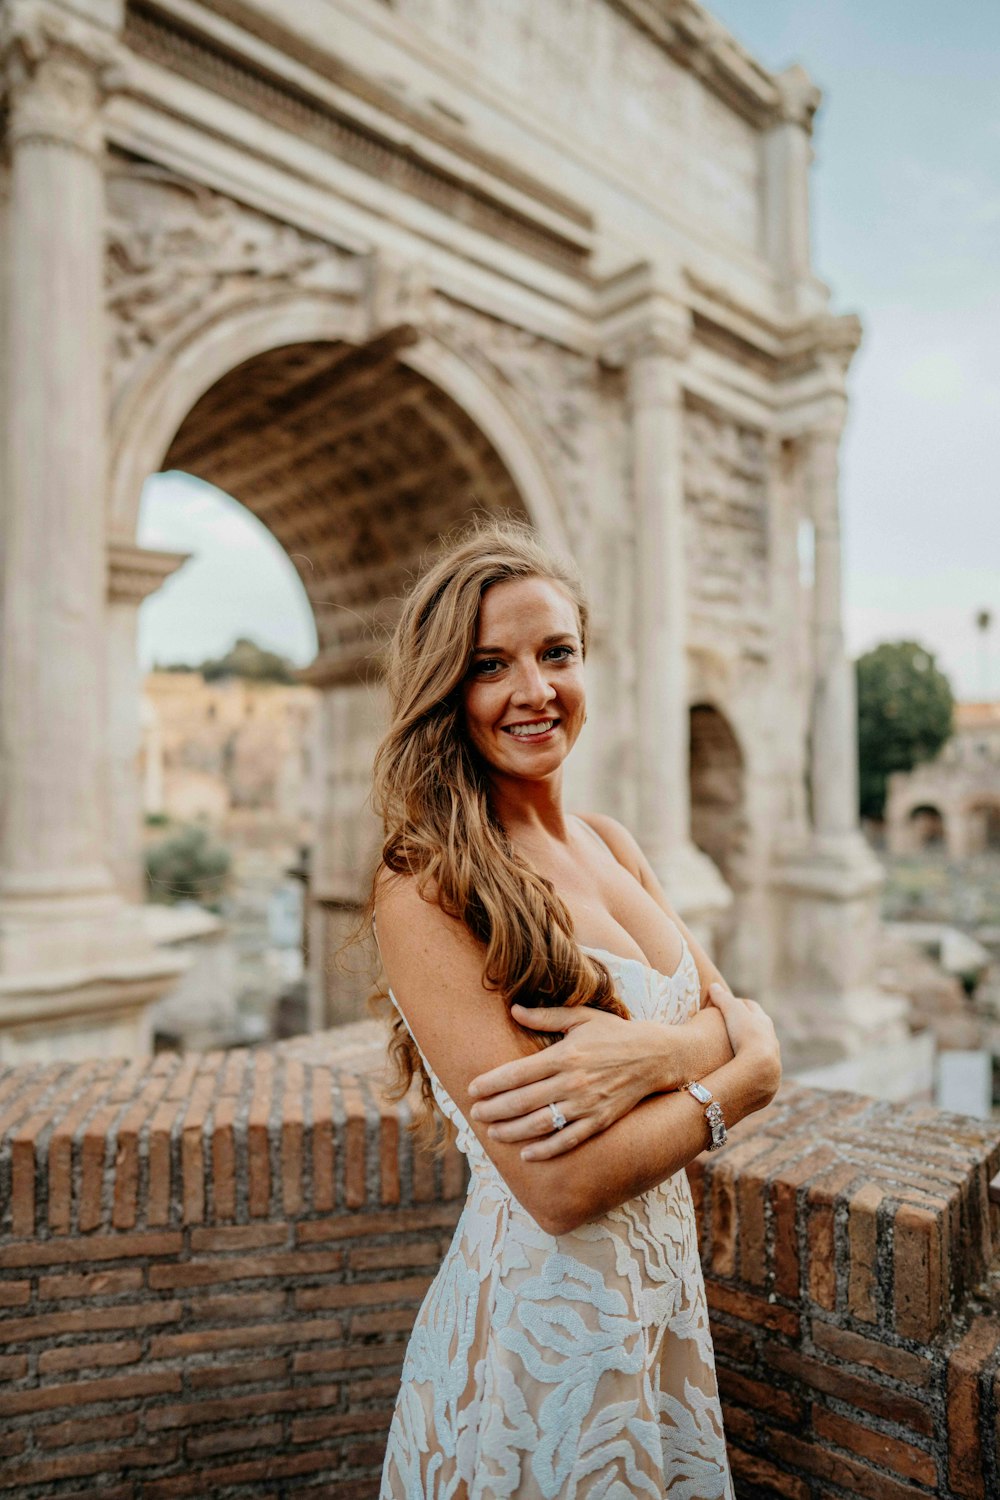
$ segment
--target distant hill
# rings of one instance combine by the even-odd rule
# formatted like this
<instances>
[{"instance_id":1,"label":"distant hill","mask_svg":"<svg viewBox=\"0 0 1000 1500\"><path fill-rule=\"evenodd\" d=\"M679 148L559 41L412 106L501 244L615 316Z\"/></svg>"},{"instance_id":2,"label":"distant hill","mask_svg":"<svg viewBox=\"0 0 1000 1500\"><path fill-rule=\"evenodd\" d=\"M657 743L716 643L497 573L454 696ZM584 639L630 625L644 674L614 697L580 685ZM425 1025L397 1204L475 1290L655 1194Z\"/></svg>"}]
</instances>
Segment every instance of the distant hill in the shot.
<instances>
[{"instance_id":1,"label":"distant hill","mask_svg":"<svg viewBox=\"0 0 1000 1500\"><path fill-rule=\"evenodd\" d=\"M292 664L285 658L260 646L249 638L240 637L224 656L205 660L199 664L186 663L155 665L153 670L173 672L199 672L207 682L232 677L291 684L296 681Z\"/></svg>"}]
</instances>

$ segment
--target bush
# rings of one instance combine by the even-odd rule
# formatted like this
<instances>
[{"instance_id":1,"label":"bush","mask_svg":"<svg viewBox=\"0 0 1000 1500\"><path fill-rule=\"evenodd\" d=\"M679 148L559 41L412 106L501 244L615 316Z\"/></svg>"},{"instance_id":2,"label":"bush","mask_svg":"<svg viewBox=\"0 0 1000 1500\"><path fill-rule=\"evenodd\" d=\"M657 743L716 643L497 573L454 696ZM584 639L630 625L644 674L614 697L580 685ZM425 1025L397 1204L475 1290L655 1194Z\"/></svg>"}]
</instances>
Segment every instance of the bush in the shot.
<instances>
[{"instance_id":1,"label":"bush","mask_svg":"<svg viewBox=\"0 0 1000 1500\"><path fill-rule=\"evenodd\" d=\"M860 789L860 812L862 817L878 819L883 816L888 776L895 771L910 771L916 764L933 759L952 732L953 694L947 678L939 669L932 654L914 641L884 643L861 656L856 663L857 681Z\"/></svg>"},{"instance_id":2,"label":"bush","mask_svg":"<svg viewBox=\"0 0 1000 1500\"><path fill-rule=\"evenodd\" d=\"M188 825L146 852L146 871L147 891L150 900L166 904L175 904L184 900L194 900L210 907L219 901L226 888L231 862L230 852L223 846L212 843L206 829Z\"/></svg>"}]
</instances>

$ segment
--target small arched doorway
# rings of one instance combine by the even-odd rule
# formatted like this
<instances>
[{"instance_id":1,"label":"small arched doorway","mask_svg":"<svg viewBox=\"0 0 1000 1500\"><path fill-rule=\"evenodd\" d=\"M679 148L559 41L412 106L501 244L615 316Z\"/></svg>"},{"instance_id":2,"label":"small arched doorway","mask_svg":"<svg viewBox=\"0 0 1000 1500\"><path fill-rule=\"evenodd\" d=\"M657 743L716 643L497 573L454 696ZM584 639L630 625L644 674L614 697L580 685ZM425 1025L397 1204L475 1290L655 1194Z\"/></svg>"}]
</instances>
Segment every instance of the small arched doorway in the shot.
<instances>
[{"instance_id":1,"label":"small arched doorway","mask_svg":"<svg viewBox=\"0 0 1000 1500\"><path fill-rule=\"evenodd\" d=\"M743 884L743 860L747 834L744 757L731 723L719 709L709 703L698 703L690 709L690 756L691 830L693 842L715 862L731 889L738 892Z\"/></svg>"},{"instance_id":2,"label":"small arched doorway","mask_svg":"<svg viewBox=\"0 0 1000 1500\"><path fill-rule=\"evenodd\" d=\"M934 851L943 849L945 842L945 828L943 815L937 807L930 804L921 804L912 808L907 818L908 836L908 845L915 851L919 850Z\"/></svg>"}]
</instances>

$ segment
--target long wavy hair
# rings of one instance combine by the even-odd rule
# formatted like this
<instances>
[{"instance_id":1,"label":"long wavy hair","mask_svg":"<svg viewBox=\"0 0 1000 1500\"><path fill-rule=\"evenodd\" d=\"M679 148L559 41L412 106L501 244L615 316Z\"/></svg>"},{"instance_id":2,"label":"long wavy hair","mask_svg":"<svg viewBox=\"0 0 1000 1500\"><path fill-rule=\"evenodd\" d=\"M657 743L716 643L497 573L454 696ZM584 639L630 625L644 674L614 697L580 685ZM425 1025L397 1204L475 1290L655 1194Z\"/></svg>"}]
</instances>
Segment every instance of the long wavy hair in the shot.
<instances>
[{"instance_id":1,"label":"long wavy hair","mask_svg":"<svg viewBox=\"0 0 1000 1500\"><path fill-rule=\"evenodd\" d=\"M580 580L573 566L549 553L527 525L511 521L476 521L449 544L409 592L386 654L385 682L388 690L390 723L374 757L372 803L383 822L383 846L363 920L365 927L373 916L376 892L386 872L416 878L419 893L462 922L483 949L484 983L508 1006L593 1006L628 1018L606 965L578 947L569 909L549 882L515 852L492 806L488 773L466 734L461 690L472 663L481 598L488 589L506 580L548 578L568 593L578 612L582 653L586 655L588 612ZM436 1104L421 1056L401 1017L393 1007L389 1051L394 1073L388 1096L399 1100L419 1077L423 1107L409 1128L432 1136L437 1129ZM539 1049L559 1038L524 1029Z\"/></svg>"}]
</instances>

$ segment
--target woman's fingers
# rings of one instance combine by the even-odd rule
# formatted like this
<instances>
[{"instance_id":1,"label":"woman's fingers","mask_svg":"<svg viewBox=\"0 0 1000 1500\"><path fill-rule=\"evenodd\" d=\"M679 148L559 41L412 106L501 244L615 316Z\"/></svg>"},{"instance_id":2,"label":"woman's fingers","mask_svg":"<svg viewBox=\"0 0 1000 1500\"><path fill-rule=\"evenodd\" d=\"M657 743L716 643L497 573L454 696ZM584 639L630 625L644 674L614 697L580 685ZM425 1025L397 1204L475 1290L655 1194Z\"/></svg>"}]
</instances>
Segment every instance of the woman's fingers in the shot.
<instances>
[{"instance_id":1,"label":"woman's fingers","mask_svg":"<svg viewBox=\"0 0 1000 1500\"><path fill-rule=\"evenodd\" d=\"M538 1083L525 1087L508 1090L478 1102L469 1110L470 1118L489 1123L514 1119L542 1109L551 1101L555 1103L553 1089L560 1086L556 1078L551 1075ZM565 1092L567 1086L564 1079L561 1086ZM550 1124L552 1115L546 1110Z\"/></svg>"},{"instance_id":2,"label":"woman's fingers","mask_svg":"<svg viewBox=\"0 0 1000 1500\"><path fill-rule=\"evenodd\" d=\"M494 1094L522 1087L551 1076L555 1070L548 1054L555 1049L550 1048L500 1065L472 1079L469 1086L470 1097L482 1099Z\"/></svg>"}]
</instances>

